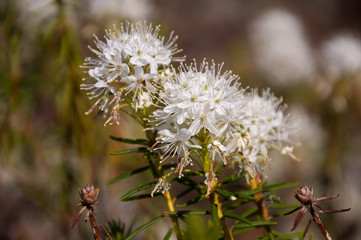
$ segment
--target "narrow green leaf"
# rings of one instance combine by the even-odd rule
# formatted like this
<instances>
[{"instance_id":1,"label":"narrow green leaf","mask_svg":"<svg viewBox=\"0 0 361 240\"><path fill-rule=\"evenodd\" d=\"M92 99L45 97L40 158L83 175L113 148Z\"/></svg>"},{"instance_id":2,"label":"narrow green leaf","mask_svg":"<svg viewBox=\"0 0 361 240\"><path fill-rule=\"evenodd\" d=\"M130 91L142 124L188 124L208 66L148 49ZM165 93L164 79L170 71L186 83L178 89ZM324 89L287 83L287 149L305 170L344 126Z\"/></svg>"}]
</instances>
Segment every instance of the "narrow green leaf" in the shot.
<instances>
[{"instance_id":1,"label":"narrow green leaf","mask_svg":"<svg viewBox=\"0 0 361 240\"><path fill-rule=\"evenodd\" d=\"M174 180L184 185L195 188L196 189L206 188L204 187L200 184L191 179L184 176L180 178L176 176Z\"/></svg>"},{"instance_id":2,"label":"narrow green leaf","mask_svg":"<svg viewBox=\"0 0 361 240\"><path fill-rule=\"evenodd\" d=\"M253 195L260 192L260 189L256 189L252 190L249 190L240 192L236 192L236 196L239 198L244 198L248 199L249 197L253 197L251 198L254 199L254 196Z\"/></svg>"},{"instance_id":3,"label":"narrow green leaf","mask_svg":"<svg viewBox=\"0 0 361 240\"><path fill-rule=\"evenodd\" d=\"M216 226L219 226L220 222L220 220L218 216L218 209L216 204L212 204L211 211L212 219L214 224L216 224Z\"/></svg>"},{"instance_id":4,"label":"narrow green leaf","mask_svg":"<svg viewBox=\"0 0 361 240\"><path fill-rule=\"evenodd\" d=\"M237 230L233 231L232 234L233 236L243 233L250 231L255 229L255 227L247 227L249 228L244 228Z\"/></svg>"},{"instance_id":5,"label":"narrow green leaf","mask_svg":"<svg viewBox=\"0 0 361 240\"><path fill-rule=\"evenodd\" d=\"M303 232L299 232L286 234L282 234L275 231L272 231L273 235L278 238L286 240L290 240L295 238L302 239L303 239Z\"/></svg>"},{"instance_id":6,"label":"narrow green leaf","mask_svg":"<svg viewBox=\"0 0 361 240\"><path fill-rule=\"evenodd\" d=\"M177 207L185 207L189 206L193 204L195 204L203 200L204 198L205 200L205 195L201 195L197 197L192 199L189 201L185 203L181 204L177 204Z\"/></svg>"},{"instance_id":7,"label":"narrow green leaf","mask_svg":"<svg viewBox=\"0 0 361 240\"><path fill-rule=\"evenodd\" d=\"M268 207L274 209L286 209L290 208L294 209L300 206L296 204L271 204L273 205L269 205Z\"/></svg>"},{"instance_id":8,"label":"narrow green leaf","mask_svg":"<svg viewBox=\"0 0 361 240\"><path fill-rule=\"evenodd\" d=\"M138 144L145 145L149 142L145 139L135 139L123 138L119 137L109 136L111 139L117 141L130 144Z\"/></svg>"},{"instance_id":9,"label":"narrow green leaf","mask_svg":"<svg viewBox=\"0 0 361 240\"><path fill-rule=\"evenodd\" d=\"M251 223L251 224L246 223L242 223L236 224L232 227L236 228L247 228L252 227L267 226L274 225L278 224L276 222L268 221L254 221L252 222Z\"/></svg>"},{"instance_id":10,"label":"narrow green leaf","mask_svg":"<svg viewBox=\"0 0 361 240\"><path fill-rule=\"evenodd\" d=\"M257 207L254 207L244 212L239 216L243 217L247 217L251 215L257 211L258 210Z\"/></svg>"},{"instance_id":11,"label":"narrow green leaf","mask_svg":"<svg viewBox=\"0 0 361 240\"><path fill-rule=\"evenodd\" d=\"M269 185L265 184L264 186L263 184L263 190L274 191L276 191L282 189L294 187L299 185L297 182L287 183L282 182L284 183L280 183Z\"/></svg>"},{"instance_id":12,"label":"narrow green leaf","mask_svg":"<svg viewBox=\"0 0 361 240\"><path fill-rule=\"evenodd\" d=\"M143 190L153 187L156 183L157 182L151 182L153 183L149 183L136 188L128 192L122 196L120 198L121 201L127 201L127 198L131 197L134 194Z\"/></svg>"},{"instance_id":13,"label":"narrow green leaf","mask_svg":"<svg viewBox=\"0 0 361 240\"><path fill-rule=\"evenodd\" d=\"M219 189L215 189L215 192L227 199L232 198L230 197L235 197L235 194L232 192L227 190Z\"/></svg>"},{"instance_id":14,"label":"narrow green leaf","mask_svg":"<svg viewBox=\"0 0 361 240\"><path fill-rule=\"evenodd\" d=\"M121 180L128 177L136 174L139 173L143 172L149 169L150 167L148 166L144 166L146 167L142 167L131 171L123 174L115 178L108 181L107 184L112 184Z\"/></svg>"},{"instance_id":15,"label":"narrow green leaf","mask_svg":"<svg viewBox=\"0 0 361 240\"><path fill-rule=\"evenodd\" d=\"M228 212L224 213L224 216L230 218L235 219L240 221L251 225L252 223L251 221L246 218L236 214L232 213L226 213Z\"/></svg>"},{"instance_id":16,"label":"narrow green leaf","mask_svg":"<svg viewBox=\"0 0 361 240\"><path fill-rule=\"evenodd\" d=\"M195 190L191 187L188 188L176 196L176 199L178 199L186 195L192 191Z\"/></svg>"},{"instance_id":17,"label":"narrow green leaf","mask_svg":"<svg viewBox=\"0 0 361 240\"><path fill-rule=\"evenodd\" d=\"M230 183L235 182L241 179L242 178L244 177L242 175L238 175L236 172L232 174L232 175L225 178L220 181L220 183L225 184L223 185Z\"/></svg>"},{"instance_id":18,"label":"narrow green leaf","mask_svg":"<svg viewBox=\"0 0 361 240\"><path fill-rule=\"evenodd\" d=\"M209 214L209 212L205 210L187 210L183 211L166 211L165 213L172 215L182 216L185 215L204 215Z\"/></svg>"},{"instance_id":19,"label":"narrow green leaf","mask_svg":"<svg viewBox=\"0 0 361 240\"><path fill-rule=\"evenodd\" d=\"M142 225L137 228L128 236L127 237L125 240L129 240L130 239L140 232L153 224L157 222L162 218L164 217L164 215L160 215L162 216L159 216L150 221L149 222Z\"/></svg>"},{"instance_id":20,"label":"narrow green leaf","mask_svg":"<svg viewBox=\"0 0 361 240\"><path fill-rule=\"evenodd\" d=\"M174 230L172 227L167 233L166 236L162 239L165 240L169 240Z\"/></svg>"},{"instance_id":21,"label":"narrow green leaf","mask_svg":"<svg viewBox=\"0 0 361 240\"><path fill-rule=\"evenodd\" d=\"M126 154L140 152L148 152L147 148L141 147L139 148L130 149L122 150L117 152L113 152L109 154L111 155L117 155Z\"/></svg>"},{"instance_id":22,"label":"narrow green leaf","mask_svg":"<svg viewBox=\"0 0 361 240\"><path fill-rule=\"evenodd\" d=\"M226 199L230 199L231 197L235 197L239 199L245 200L253 200L255 199L253 195L254 194L258 192L259 192L259 190L255 191L255 190L250 191L238 192L232 192L227 190L221 189L216 189L215 192L216 192L220 195L226 198Z\"/></svg>"},{"instance_id":23,"label":"narrow green leaf","mask_svg":"<svg viewBox=\"0 0 361 240\"><path fill-rule=\"evenodd\" d=\"M153 197L150 195L152 194L147 193L149 194L142 194L131 196L121 199L121 201L130 201L143 199L147 198L154 198L163 194L159 193L155 193L154 192Z\"/></svg>"}]
</instances>

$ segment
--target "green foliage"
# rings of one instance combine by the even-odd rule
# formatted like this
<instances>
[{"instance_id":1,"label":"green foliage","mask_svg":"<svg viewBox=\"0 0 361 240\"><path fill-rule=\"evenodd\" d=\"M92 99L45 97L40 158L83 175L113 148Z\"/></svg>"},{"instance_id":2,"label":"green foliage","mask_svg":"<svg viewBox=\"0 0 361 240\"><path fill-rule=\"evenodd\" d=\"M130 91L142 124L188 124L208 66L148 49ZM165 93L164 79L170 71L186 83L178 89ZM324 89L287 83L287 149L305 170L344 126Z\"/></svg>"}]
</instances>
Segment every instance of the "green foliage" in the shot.
<instances>
[{"instance_id":1,"label":"green foliage","mask_svg":"<svg viewBox=\"0 0 361 240\"><path fill-rule=\"evenodd\" d=\"M129 236L132 230L132 226L133 224L127 229L124 222L122 222L119 218L117 221L113 220L109 221L107 226L106 227L105 225L106 229L112 238L114 240L123 240L128 236ZM108 237L107 239L109 239ZM134 221L133 222L134 224Z\"/></svg>"},{"instance_id":2,"label":"green foliage","mask_svg":"<svg viewBox=\"0 0 361 240\"><path fill-rule=\"evenodd\" d=\"M140 232L157 222L164 217L164 215L160 215L162 216L159 216L144 224L143 224L137 228L132 232L129 234L125 240L129 240L130 239Z\"/></svg>"},{"instance_id":3,"label":"green foliage","mask_svg":"<svg viewBox=\"0 0 361 240\"><path fill-rule=\"evenodd\" d=\"M174 230L172 227L170 230L169 228L169 230L163 239L164 240L169 240Z\"/></svg>"},{"instance_id":4,"label":"green foliage","mask_svg":"<svg viewBox=\"0 0 361 240\"><path fill-rule=\"evenodd\" d=\"M111 139L117 141L124 143L131 144L136 144L145 145L149 142L145 139L133 139L125 138L110 136Z\"/></svg>"},{"instance_id":5,"label":"green foliage","mask_svg":"<svg viewBox=\"0 0 361 240\"><path fill-rule=\"evenodd\" d=\"M139 152L139 153L143 152L147 152L148 151L147 148L141 147L139 148L138 148L123 150L119 151L110 153L110 155L117 155L126 154L135 153Z\"/></svg>"},{"instance_id":6,"label":"green foliage","mask_svg":"<svg viewBox=\"0 0 361 240\"><path fill-rule=\"evenodd\" d=\"M220 239L222 235L218 225L214 224L214 222L210 221L205 222L205 219L200 216L190 216L185 219L186 225L187 223L187 228L183 230L184 236L185 239L194 240L216 240Z\"/></svg>"},{"instance_id":7,"label":"green foliage","mask_svg":"<svg viewBox=\"0 0 361 240\"><path fill-rule=\"evenodd\" d=\"M136 200L142 198L151 197L151 195L150 194L142 195L137 195L139 196L134 198L134 194L144 190L147 189L151 188L151 187L155 186L156 182L152 182L147 184L146 184L136 188L129 191L125 194L120 197L120 200L123 201L127 201ZM143 197L140 197L141 196Z\"/></svg>"},{"instance_id":8,"label":"green foliage","mask_svg":"<svg viewBox=\"0 0 361 240\"><path fill-rule=\"evenodd\" d=\"M141 173L151 168L148 166L144 166L146 167L142 167L131 171L126 173L122 174L119 176L113 179L108 181L107 184L112 184L117 182L128 177L132 176L136 174Z\"/></svg>"}]
</instances>

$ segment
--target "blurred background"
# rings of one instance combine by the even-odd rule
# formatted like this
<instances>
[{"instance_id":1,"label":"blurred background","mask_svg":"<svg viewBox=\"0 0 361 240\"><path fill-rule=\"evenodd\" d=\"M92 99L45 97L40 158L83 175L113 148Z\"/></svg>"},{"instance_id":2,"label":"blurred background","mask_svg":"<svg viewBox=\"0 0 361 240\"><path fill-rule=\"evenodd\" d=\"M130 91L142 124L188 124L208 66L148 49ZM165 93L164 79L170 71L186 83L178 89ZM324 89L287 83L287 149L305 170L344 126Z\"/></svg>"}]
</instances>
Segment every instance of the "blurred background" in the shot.
<instances>
[{"instance_id":1,"label":"blurred background","mask_svg":"<svg viewBox=\"0 0 361 240\"><path fill-rule=\"evenodd\" d=\"M299 131L296 139L300 142L295 153L303 160L299 162L276 155L272 158L271 169L266 172L268 183L297 181L301 185L313 186L316 197L341 194L339 198L321 203L327 209L352 208L350 212L321 216L333 239L361 239L361 206L361 133L361 0L296 0L292 1L200 0L1 0L0 6L0 239L91 239L91 230L82 217L75 229L70 230L72 219L78 210L78 188L88 183L101 187L97 215L98 224L120 219L128 229L132 224L138 225L159 215L163 208L157 201L120 202L119 197L133 187L141 185L145 180L137 176L112 185L106 185L107 181L133 168L147 165L140 155L109 156L109 152L128 148L109 139L108 135L136 138L143 134L137 125L125 116L119 126L103 127L104 119L96 114L88 116L84 114L92 104L78 87L85 75L79 66L91 53L87 46L93 46L93 33L103 38L104 30L127 20L132 21L145 20L162 25L161 33L167 36L174 30L179 37L178 43L189 64L193 58L199 62L204 58L224 63L224 70L231 70L241 77L242 85L262 89L268 87L288 105L287 112L298 121ZM162 239L171 224L164 219L137 239ZM279 231L289 234L295 214L277 219ZM293 189L280 192L281 199L290 204L297 204ZM315 224L310 229L316 239L323 238ZM249 234L235 239L255 239L258 234ZM308 216L297 230L302 231L308 221Z\"/></svg>"}]
</instances>

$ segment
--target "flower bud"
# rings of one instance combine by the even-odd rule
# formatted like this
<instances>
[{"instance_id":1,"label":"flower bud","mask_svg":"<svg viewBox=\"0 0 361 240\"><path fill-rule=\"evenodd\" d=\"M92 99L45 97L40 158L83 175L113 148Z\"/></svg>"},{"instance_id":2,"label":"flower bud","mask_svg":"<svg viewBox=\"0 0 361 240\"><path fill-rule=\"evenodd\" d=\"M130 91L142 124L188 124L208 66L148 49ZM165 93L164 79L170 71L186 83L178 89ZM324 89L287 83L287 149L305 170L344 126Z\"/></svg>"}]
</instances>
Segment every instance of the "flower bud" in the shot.
<instances>
[{"instance_id":1,"label":"flower bud","mask_svg":"<svg viewBox=\"0 0 361 240\"><path fill-rule=\"evenodd\" d=\"M79 193L81 198L81 203L84 205L90 205L94 204L97 200L99 192L99 188L96 188L91 184L87 185L86 185L81 189L79 189Z\"/></svg>"},{"instance_id":2,"label":"flower bud","mask_svg":"<svg viewBox=\"0 0 361 240\"><path fill-rule=\"evenodd\" d=\"M314 200L314 195L312 186L311 189L306 186L302 186L304 187L300 187L297 191L296 189L296 194L295 196L300 202L305 204L310 203L312 203Z\"/></svg>"}]
</instances>

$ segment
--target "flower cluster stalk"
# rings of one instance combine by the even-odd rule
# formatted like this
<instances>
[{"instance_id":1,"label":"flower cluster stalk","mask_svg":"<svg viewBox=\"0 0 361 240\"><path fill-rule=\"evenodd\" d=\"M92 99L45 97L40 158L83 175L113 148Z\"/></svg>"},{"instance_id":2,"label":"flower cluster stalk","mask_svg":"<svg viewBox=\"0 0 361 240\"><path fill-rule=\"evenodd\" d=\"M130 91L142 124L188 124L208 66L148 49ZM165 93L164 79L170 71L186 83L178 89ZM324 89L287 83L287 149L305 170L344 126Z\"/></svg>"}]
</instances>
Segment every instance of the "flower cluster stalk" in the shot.
<instances>
[{"instance_id":1,"label":"flower cluster stalk","mask_svg":"<svg viewBox=\"0 0 361 240\"><path fill-rule=\"evenodd\" d=\"M268 209L265 205L264 201L262 198L263 195L262 192L261 192L254 194L255 199L255 203L261 216L262 220L267 221L268 221L271 219L269 215ZM256 177L252 178L250 182L251 190L259 189L262 190L262 183L261 174L259 173ZM267 234L271 232L271 230L269 226L264 226L264 230L265 234Z\"/></svg>"}]
</instances>

